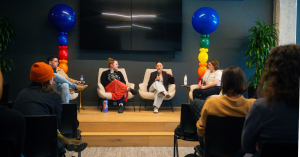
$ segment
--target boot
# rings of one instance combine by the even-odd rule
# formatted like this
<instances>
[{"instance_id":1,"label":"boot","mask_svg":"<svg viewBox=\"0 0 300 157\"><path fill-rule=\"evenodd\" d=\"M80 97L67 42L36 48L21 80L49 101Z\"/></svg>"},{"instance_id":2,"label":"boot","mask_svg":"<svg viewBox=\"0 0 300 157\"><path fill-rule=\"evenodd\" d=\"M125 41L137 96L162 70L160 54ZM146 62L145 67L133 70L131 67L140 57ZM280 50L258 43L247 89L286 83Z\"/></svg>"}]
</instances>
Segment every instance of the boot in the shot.
<instances>
[{"instance_id":1,"label":"boot","mask_svg":"<svg viewBox=\"0 0 300 157\"><path fill-rule=\"evenodd\" d=\"M129 88L131 89L129 91L134 95L138 94L136 93L138 92L134 89Z\"/></svg>"},{"instance_id":2,"label":"boot","mask_svg":"<svg viewBox=\"0 0 300 157\"><path fill-rule=\"evenodd\" d=\"M73 151L80 152L84 150L87 146L87 143L85 142L81 142L83 141L73 139L69 139L65 137L61 134L58 134L58 137L62 140L64 144L66 149L69 151Z\"/></svg>"},{"instance_id":3,"label":"boot","mask_svg":"<svg viewBox=\"0 0 300 157\"><path fill-rule=\"evenodd\" d=\"M84 89L88 87L88 85L77 85L76 89L73 91L78 92L80 92L84 90Z\"/></svg>"}]
</instances>

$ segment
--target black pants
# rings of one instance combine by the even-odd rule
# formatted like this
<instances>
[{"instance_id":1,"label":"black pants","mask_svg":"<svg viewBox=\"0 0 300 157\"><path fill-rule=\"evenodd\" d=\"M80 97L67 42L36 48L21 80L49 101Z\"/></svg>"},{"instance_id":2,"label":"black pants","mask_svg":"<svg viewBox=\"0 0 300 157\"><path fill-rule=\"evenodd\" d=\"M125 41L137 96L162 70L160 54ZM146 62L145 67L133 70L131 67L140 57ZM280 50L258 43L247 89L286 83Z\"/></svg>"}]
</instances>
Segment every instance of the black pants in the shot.
<instances>
[{"instance_id":1,"label":"black pants","mask_svg":"<svg viewBox=\"0 0 300 157\"><path fill-rule=\"evenodd\" d=\"M207 89L194 89L193 92L193 99L197 98L203 100L204 100L208 97L212 95L218 95L220 92L220 87L218 86L214 86L216 87L212 87Z\"/></svg>"}]
</instances>

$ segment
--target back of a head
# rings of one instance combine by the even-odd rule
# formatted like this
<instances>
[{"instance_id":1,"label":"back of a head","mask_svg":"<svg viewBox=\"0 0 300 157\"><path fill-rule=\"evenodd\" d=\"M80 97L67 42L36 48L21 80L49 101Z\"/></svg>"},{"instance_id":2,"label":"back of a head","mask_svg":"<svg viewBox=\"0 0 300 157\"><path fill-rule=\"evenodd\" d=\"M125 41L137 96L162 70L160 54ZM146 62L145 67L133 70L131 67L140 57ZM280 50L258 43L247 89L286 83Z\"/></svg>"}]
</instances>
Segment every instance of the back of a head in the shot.
<instances>
[{"instance_id":1,"label":"back of a head","mask_svg":"<svg viewBox=\"0 0 300 157\"><path fill-rule=\"evenodd\" d=\"M112 58L108 58L108 68L112 68L109 66L114 63L116 60Z\"/></svg>"},{"instance_id":2,"label":"back of a head","mask_svg":"<svg viewBox=\"0 0 300 157\"><path fill-rule=\"evenodd\" d=\"M221 89L224 95L225 94L229 96L238 95L239 95L243 93L248 90L247 83L244 72L238 67L236 66L231 66L233 67L226 68L223 72L221 80Z\"/></svg>"},{"instance_id":3,"label":"back of a head","mask_svg":"<svg viewBox=\"0 0 300 157\"><path fill-rule=\"evenodd\" d=\"M299 106L299 89L300 57L300 46L292 44L290 45L278 46L272 49L265 64L264 72L260 81L260 84L258 88L258 91L262 89L261 96L266 98L269 102L274 101L279 101L281 98L288 102L289 105L294 106Z\"/></svg>"},{"instance_id":4,"label":"back of a head","mask_svg":"<svg viewBox=\"0 0 300 157\"><path fill-rule=\"evenodd\" d=\"M34 82L40 83L42 86L42 91L47 92L51 91L50 92L54 91L57 92L52 86L50 83L50 79L54 76L54 72L51 66L43 62L37 62L33 64L31 68L30 77L31 81Z\"/></svg>"}]
</instances>

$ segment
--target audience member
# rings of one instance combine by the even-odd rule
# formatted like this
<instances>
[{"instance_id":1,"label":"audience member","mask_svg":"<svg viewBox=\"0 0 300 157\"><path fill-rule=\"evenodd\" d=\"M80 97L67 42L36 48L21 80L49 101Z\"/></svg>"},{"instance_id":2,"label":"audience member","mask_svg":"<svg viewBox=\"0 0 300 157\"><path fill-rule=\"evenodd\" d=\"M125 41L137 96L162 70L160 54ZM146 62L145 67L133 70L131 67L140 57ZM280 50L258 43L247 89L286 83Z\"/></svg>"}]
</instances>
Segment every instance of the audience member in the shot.
<instances>
[{"instance_id":1,"label":"audience member","mask_svg":"<svg viewBox=\"0 0 300 157\"><path fill-rule=\"evenodd\" d=\"M159 109L163 101L164 97L169 98L170 98L170 96L168 92L168 85L170 84L174 84L175 82L175 80L172 73L163 71L163 66L162 62L158 62L157 61L156 66L157 71L151 73L150 76L147 88L149 92L154 92L154 101L153 105L154 109L154 113L158 113L158 109Z\"/></svg>"},{"instance_id":2,"label":"audience member","mask_svg":"<svg viewBox=\"0 0 300 157\"><path fill-rule=\"evenodd\" d=\"M9 155L2 151L9 151L10 149L10 156L15 157L21 157L23 150L25 138L25 119L23 115L19 112L8 108L6 106L0 105L0 125L2 129L0 129L0 139L1 145L4 144L11 148L8 150L2 150L5 148L1 146L0 150L2 155ZM2 95L3 85L3 79L1 71L0 72L0 99Z\"/></svg>"},{"instance_id":3,"label":"audience member","mask_svg":"<svg viewBox=\"0 0 300 157\"><path fill-rule=\"evenodd\" d=\"M222 73L219 69L219 63L217 60L213 59L209 61L208 66L208 71L207 69L203 77L203 81L201 82L200 80L199 84L199 88L193 90L193 99L197 98L203 100L204 100L211 95L215 95L220 93L220 83L222 75Z\"/></svg>"},{"instance_id":4,"label":"audience member","mask_svg":"<svg viewBox=\"0 0 300 157\"><path fill-rule=\"evenodd\" d=\"M207 99L203 107L201 112L201 116L196 125L198 134L200 136L199 141L202 148L204 147L203 137L205 136L205 132L207 117L208 115L212 115L222 117L228 116L237 117L245 117L248 111L255 100L256 99L245 99L242 94L247 90L247 84L244 72L240 68L236 66L231 67L227 68L223 71L221 82L221 89L224 95L214 98Z\"/></svg>"},{"instance_id":5,"label":"audience member","mask_svg":"<svg viewBox=\"0 0 300 157\"><path fill-rule=\"evenodd\" d=\"M246 118L242 135L242 148L244 152L254 154L254 156L259 156L260 151L264 142L279 143L291 143L298 144L299 111L299 88L300 58L300 45L286 45L284 46L279 46L272 49L265 64L265 68L257 91L262 90L260 94L261 98L254 102L247 115Z\"/></svg>"},{"instance_id":6,"label":"audience member","mask_svg":"<svg viewBox=\"0 0 300 157\"><path fill-rule=\"evenodd\" d=\"M123 113L123 107L124 101L127 101L128 93L129 90L133 95L137 95L137 91L133 89L132 89L126 85L126 82L123 75L118 69L119 66L117 60L110 58L108 58L108 65L109 69L108 70L103 72L101 76L101 82L104 87L106 92L110 92L112 95L112 99L114 100L118 100L119 104L119 108L118 113Z\"/></svg>"},{"instance_id":7,"label":"audience member","mask_svg":"<svg viewBox=\"0 0 300 157\"><path fill-rule=\"evenodd\" d=\"M88 85L82 85L80 81L75 80L68 77L64 71L64 70L58 67L58 59L57 57L52 55L47 58L47 63L53 68L54 74L56 77L54 78L55 84L55 89L59 92L61 92L62 100L63 103L69 103L70 93L79 92L79 91L83 91Z\"/></svg>"},{"instance_id":8,"label":"audience member","mask_svg":"<svg viewBox=\"0 0 300 157\"><path fill-rule=\"evenodd\" d=\"M37 62L32 65L30 74L30 78L32 82L29 87L26 88L21 91L15 101L13 109L20 111L24 115L57 115L57 121L59 127L61 123L61 113L62 109L61 100L61 96L52 86L54 74L52 67L47 64L43 62ZM58 129L58 155L63 156L65 152L65 148L70 151L74 151L78 152L84 150L88 144L78 140L68 139L61 135Z\"/></svg>"}]
</instances>

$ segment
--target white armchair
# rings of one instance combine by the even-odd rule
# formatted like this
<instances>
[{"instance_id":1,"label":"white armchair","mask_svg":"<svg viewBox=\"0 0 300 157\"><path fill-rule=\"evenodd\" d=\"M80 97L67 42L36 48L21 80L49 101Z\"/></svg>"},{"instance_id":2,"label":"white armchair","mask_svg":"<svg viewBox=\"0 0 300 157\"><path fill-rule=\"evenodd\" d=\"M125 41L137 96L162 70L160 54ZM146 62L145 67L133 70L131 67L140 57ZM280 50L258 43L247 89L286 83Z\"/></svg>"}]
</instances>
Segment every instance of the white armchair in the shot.
<instances>
[{"instance_id":1,"label":"white armchair","mask_svg":"<svg viewBox=\"0 0 300 157\"><path fill-rule=\"evenodd\" d=\"M98 79L98 83L97 92L100 99L99 100L98 105L98 109L101 101L103 106L103 100L105 97L108 100L112 100L112 94L110 92L106 92L104 87L101 83L101 76L104 71L108 70L108 68L99 68ZM131 88L132 88L133 90L135 85L133 83L129 83L128 80L126 72L124 68L119 68L118 70L122 73L126 82L126 85ZM130 92L128 92L128 100L132 100L134 109L135 112L135 108L133 99L131 99L135 96ZM104 107L102 106L101 111L102 113L102 108Z\"/></svg>"},{"instance_id":2,"label":"white armchair","mask_svg":"<svg viewBox=\"0 0 300 157\"><path fill-rule=\"evenodd\" d=\"M143 82L139 84L139 94L141 98L140 108L139 111L141 110L141 106L142 100L143 98L145 101L145 107L146 109L146 104L147 100L154 100L154 93L152 92L148 92L147 87L150 76L151 73L158 70L154 69L146 69L146 70ZM169 84L168 88L168 92L170 96L170 98L166 98L165 96L164 100L170 100L170 103L172 111L174 112L173 108L172 99L175 95L176 91L175 84ZM168 71L172 72L172 70L170 69L164 69L162 70L168 72Z\"/></svg>"}]
</instances>

